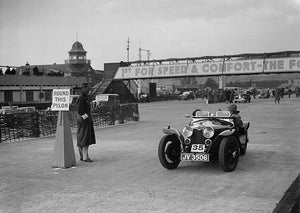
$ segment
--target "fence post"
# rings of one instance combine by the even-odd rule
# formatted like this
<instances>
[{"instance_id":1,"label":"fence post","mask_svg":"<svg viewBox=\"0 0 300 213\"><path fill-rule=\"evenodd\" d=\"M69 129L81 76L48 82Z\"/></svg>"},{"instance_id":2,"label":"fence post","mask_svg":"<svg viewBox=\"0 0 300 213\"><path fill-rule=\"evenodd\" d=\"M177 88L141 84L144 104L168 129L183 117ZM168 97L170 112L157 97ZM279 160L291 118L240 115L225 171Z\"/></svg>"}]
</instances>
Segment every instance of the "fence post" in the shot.
<instances>
[{"instance_id":1,"label":"fence post","mask_svg":"<svg viewBox=\"0 0 300 213\"><path fill-rule=\"evenodd\" d=\"M39 114L38 112L34 112L32 116L33 116L32 123L33 121L32 130L32 136L35 137L39 137L40 133L39 124Z\"/></svg>"},{"instance_id":2,"label":"fence post","mask_svg":"<svg viewBox=\"0 0 300 213\"><path fill-rule=\"evenodd\" d=\"M133 111L133 120L135 121L139 121L139 117L138 104L134 104L132 105Z\"/></svg>"},{"instance_id":3,"label":"fence post","mask_svg":"<svg viewBox=\"0 0 300 213\"><path fill-rule=\"evenodd\" d=\"M120 104L119 107L119 111L118 109L119 117L118 115L119 119L119 124L124 124L124 111L122 106Z\"/></svg>"},{"instance_id":4,"label":"fence post","mask_svg":"<svg viewBox=\"0 0 300 213\"><path fill-rule=\"evenodd\" d=\"M116 109L115 111L114 106L110 106L109 109L110 112L109 117L109 125L115 125L115 115Z\"/></svg>"},{"instance_id":5,"label":"fence post","mask_svg":"<svg viewBox=\"0 0 300 213\"><path fill-rule=\"evenodd\" d=\"M2 122L3 122L3 116L4 115L0 114L0 144L2 141L2 126L4 126Z\"/></svg>"}]
</instances>

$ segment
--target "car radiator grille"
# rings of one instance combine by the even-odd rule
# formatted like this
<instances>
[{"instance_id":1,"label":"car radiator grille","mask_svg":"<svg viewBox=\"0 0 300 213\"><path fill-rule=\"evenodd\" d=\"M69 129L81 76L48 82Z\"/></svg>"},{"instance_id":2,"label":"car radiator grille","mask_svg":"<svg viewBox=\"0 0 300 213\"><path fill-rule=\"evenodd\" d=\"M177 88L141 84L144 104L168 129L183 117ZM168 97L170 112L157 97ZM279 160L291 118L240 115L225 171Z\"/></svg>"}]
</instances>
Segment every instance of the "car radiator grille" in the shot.
<instances>
[{"instance_id":1,"label":"car radiator grille","mask_svg":"<svg viewBox=\"0 0 300 213\"><path fill-rule=\"evenodd\" d=\"M192 144L204 144L206 138L202 135L202 130L195 129L194 128L193 133L191 137L191 140Z\"/></svg>"}]
</instances>

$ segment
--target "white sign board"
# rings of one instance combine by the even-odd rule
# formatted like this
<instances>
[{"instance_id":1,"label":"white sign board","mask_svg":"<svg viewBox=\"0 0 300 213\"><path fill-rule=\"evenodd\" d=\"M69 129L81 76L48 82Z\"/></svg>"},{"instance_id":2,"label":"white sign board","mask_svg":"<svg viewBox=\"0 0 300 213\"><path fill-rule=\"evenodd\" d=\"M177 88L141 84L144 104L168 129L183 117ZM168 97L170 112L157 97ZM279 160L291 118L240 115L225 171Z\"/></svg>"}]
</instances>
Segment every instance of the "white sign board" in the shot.
<instances>
[{"instance_id":1,"label":"white sign board","mask_svg":"<svg viewBox=\"0 0 300 213\"><path fill-rule=\"evenodd\" d=\"M52 97L52 101L51 110L54 111L69 111L70 97L70 89L53 89Z\"/></svg>"},{"instance_id":2,"label":"white sign board","mask_svg":"<svg viewBox=\"0 0 300 213\"><path fill-rule=\"evenodd\" d=\"M291 57L287 58L269 58L264 60L262 59L245 60L225 61L225 64L221 61L217 62L206 62L186 63L178 64L156 65L134 66L124 67L120 67L115 75L114 79L136 79L151 78L174 77L197 76L226 75L252 74L256 74L269 73L300 72L300 57Z\"/></svg>"},{"instance_id":3,"label":"white sign board","mask_svg":"<svg viewBox=\"0 0 300 213\"><path fill-rule=\"evenodd\" d=\"M96 99L96 102L107 102L109 97L107 96L109 95L100 94L102 95L97 95L95 99Z\"/></svg>"}]
</instances>

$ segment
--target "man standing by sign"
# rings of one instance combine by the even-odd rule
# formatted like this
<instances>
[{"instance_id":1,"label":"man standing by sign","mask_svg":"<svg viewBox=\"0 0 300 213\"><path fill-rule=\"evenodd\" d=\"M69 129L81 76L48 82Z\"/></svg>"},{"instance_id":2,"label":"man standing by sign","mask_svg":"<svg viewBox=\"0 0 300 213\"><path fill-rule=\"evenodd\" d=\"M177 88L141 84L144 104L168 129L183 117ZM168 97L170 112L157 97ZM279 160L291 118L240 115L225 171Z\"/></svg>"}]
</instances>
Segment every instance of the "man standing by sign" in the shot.
<instances>
[{"instance_id":1,"label":"man standing by sign","mask_svg":"<svg viewBox=\"0 0 300 213\"><path fill-rule=\"evenodd\" d=\"M95 144L96 142L93 124L93 121L91 115L91 107L90 102L88 98L88 88L83 86L81 94L77 100L78 104L77 125L78 129L77 134L77 145L79 150L80 158L81 161L89 162L93 162L90 158L88 154L88 151L89 145Z\"/></svg>"}]
</instances>

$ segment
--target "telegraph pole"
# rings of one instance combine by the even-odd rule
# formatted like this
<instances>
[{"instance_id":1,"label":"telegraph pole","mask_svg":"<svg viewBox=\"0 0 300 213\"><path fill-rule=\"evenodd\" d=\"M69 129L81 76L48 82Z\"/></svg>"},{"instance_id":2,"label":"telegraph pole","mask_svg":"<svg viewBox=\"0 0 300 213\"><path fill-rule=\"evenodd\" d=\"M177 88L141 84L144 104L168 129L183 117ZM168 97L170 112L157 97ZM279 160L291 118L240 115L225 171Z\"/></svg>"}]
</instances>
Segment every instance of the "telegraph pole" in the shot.
<instances>
[{"instance_id":1,"label":"telegraph pole","mask_svg":"<svg viewBox=\"0 0 300 213\"><path fill-rule=\"evenodd\" d=\"M129 62L129 47L130 41L128 36L128 40L126 41L127 45L127 62Z\"/></svg>"}]
</instances>

